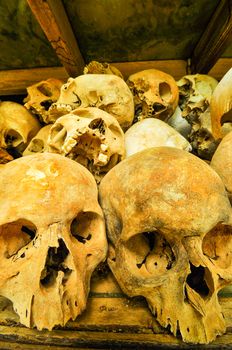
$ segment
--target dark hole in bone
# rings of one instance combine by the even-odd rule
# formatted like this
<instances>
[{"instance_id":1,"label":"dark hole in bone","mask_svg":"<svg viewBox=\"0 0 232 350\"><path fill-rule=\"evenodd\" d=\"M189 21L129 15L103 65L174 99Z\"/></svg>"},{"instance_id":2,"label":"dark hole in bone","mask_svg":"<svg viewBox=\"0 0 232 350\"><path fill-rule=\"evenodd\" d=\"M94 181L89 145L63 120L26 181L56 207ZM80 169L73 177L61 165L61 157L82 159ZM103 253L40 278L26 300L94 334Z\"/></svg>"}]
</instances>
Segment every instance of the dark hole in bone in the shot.
<instances>
[{"instance_id":1,"label":"dark hole in bone","mask_svg":"<svg viewBox=\"0 0 232 350\"><path fill-rule=\"evenodd\" d=\"M72 270L71 270L64 265L64 262L69 253L69 252L63 240L59 239L58 241L59 245L58 247L49 247L46 260L45 266L41 274L40 282L44 287L48 287L54 284L59 271L60 271L64 272L64 276L62 282L64 282L65 283L69 275L71 274Z\"/></svg>"},{"instance_id":2,"label":"dark hole in bone","mask_svg":"<svg viewBox=\"0 0 232 350\"><path fill-rule=\"evenodd\" d=\"M170 98L171 100L172 95L170 85L165 82L163 82L159 84L159 92L160 96L164 101L169 102Z\"/></svg>"},{"instance_id":3,"label":"dark hole in bone","mask_svg":"<svg viewBox=\"0 0 232 350\"><path fill-rule=\"evenodd\" d=\"M30 236L31 240L33 240L36 234L36 231L34 227L33 229L23 225L21 228L21 231L25 233Z\"/></svg>"},{"instance_id":4,"label":"dark hole in bone","mask_svg":"<svg viewBox=\"0 0 232 350\"><path fill-rule=\"evenodd\" d=\"M43 101L41 102L41 106L44 107L44 108L47 112L48 110L52 104L54 102L51 100L45 100L47 101Z\"/></svg>"},{"instance_id":5,"label":"dark hole in bone","mask_svg":"<svg viewBox=\"0 0 232 350\"><path fill-rule=\"evenodd\" d=\"M2 240L3 238L5 250L4 255L7 259L17 254L20 250L22 248L26 247L34 238L36 234L36 226L32 223L29 221L25 219L19 219L19 220L8 223L1 226L0 227L0 233Z\"/></svg>"},{"instance_id":6,"label":"dark hole in bone","mask_svg":"<svg viewBox=\"0 0 232 350\"><path fill-rule=\"evenodd\" d=\"M42 85L38 85L37 88L39 92L48 97L51 97L53 95L51 90L50 87L45 84L40 84Z\"/></svg>"},{"instance_id":7,"label":"dark hole in bone","mask_svg":"<svg viewBox=\"0 0 232 350\"><path fill-rule=\"evenodd\" d=\"M152 107L153 108L152 113L153 115L166 109L167 108L163 105L159 103L154 103Z\"/></svg>"},{"instance_id":8,"label":"dark hole in bone","mask_svg":"<svg viewBox=\"0 0 232 350\"><path fill-rule=\"evenodd\" d=\"M209 289L204 279L205 273L205 269L202 265L198 266L197 267L190 262L191 273L188 275L186 281L189 286L195 291L202 296L207 296L209 293Z\"/></svg>"},{"instance_id":9,"label":"dark hole in bone","mask_svg":"<svg viewBox=\"0 0 232 350\"><path fill-rule=\"evenodd\" d=\"M104 122L101 118L97 118L93 120L89 123L89 128L94 130L95 129L99 129L99 131L103 134L105 134L105 126Z\"/></svg>"},{"instance_id":10,"label":"dark hole in bone","mask_svg":"<svg viewBox=\"0 0 232 350\"><path fill-rule=\"evenodd\" d=\"M9 129L7 134L5 138L5 140L7 147L15 147L19 145L19 144L23 142L22 136L16 131L11 129ZM15 143L16 141L16 145Z\"/></svg>"},{"instance_id":11,"label":"dark hole in bone","mask_svg":"<svg viewBox=\"0 0 232 350\"><path fill-rule=\"evenodd\" d=\"M127 246L138 262L138 257L144 256L140 259L142 261L135 263L139 270L144 264L146 269L151 269L151 260L158 273L156 274L163 273L167 270L171 269L175 261L175 256L172 250L170 245L163 235L158 231L153 231L149 232L144 232L133 237L128 241ZM149 267L147 265L148 259L150 260Z\"/></svg>"},{"instance_id":12,"label":"dark hole in bone","mask_svg":"<svg viewBox=\"0 0 232 350\"><path fill-rule=\"evenodd\" d=\"M232 122L232 109L229 110L229 111L222 116L221 121L220 119L221 125L222 125L227 122Z\"/></svg>"},{"instance_id":13,"label":"dark hole in bone","mask_svg":"<svg viewBox=\"0 0 232 350\"><path fill-rule=\"evenodd\" d=\"M97 214L96 214L92 212L80 212L77 216L72 222L70 228L72 236L77 239L80 243L85 244L90 241L96 229L97 225L99 225L97 222L98 218Z\"/></svg>"}]
</instances>

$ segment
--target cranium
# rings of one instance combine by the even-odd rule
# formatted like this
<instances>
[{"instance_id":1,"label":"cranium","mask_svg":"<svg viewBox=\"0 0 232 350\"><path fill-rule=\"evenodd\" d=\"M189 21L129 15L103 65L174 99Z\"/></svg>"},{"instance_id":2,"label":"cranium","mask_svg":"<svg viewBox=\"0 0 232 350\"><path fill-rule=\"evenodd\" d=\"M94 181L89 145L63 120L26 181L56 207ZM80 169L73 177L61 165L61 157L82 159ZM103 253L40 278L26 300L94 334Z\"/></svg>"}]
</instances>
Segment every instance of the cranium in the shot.
<instances>
[{"instance_id":1,"label":"cranium","mask_svg":"<svg viewBox=\"0 0 232 350\"><path fill-rule=\"evenodd\" d=\"M134 124L126 131L125 135L125 139L126 157L138 152L147 148L153 147L166 146L179 148L187 151L191 151L191 146L187 140L173 128L166 123L158 119L152 118L147 118Z\"/></svg>"},{"instance_id":2,"label":"cranium","mask_svg":"<svg viewBox=\"0 0 232 350\"><path fill-rule=\"evenodd\" d=\"M231 131L223 138L215 152L213 156L210 164L214 170L218 173L222 180L225 186L231 201L232 203L232 131Z\"/></svg>"},{"instance_id":3,"label":"cranium","mask_svg":"<svg viewBox=\"0 0 232 350\"><path fill-rule=\"evenodd\" d=\"M33 327L51 329L56 325L64 325L70 319L74 319L85 309L89 288L91 274L99 262L105 258L107 246L102 212L97 200L97 187L93 177L85 168L69 159L55 154L44 153L32 156L22 157L6 164L0 168L0 181L1 185L0 196L0 294L12 301L15 312L19 315L21 323L28 327ZM14 180L17 173L17 181Z\"/></svg>"},{"instance_id":4,"label":"cranium","mask_svg":"<svg viewBox=\"0 0 232 350\"><path fill-rule=\"evenodd\" d=\"M217 86L213 92L210 106L211 118L212 124L213 134L215 138L222 138L223 134L223 130L222 130L221 126L226 124L232 121L232 67L222 78Z\"/></svg>"},{"instance_id":5,"label":"cranium","mask_svg":"<svg viewBox=\"0 0 232 350\"><path fill-rule=\"evenodd\" d=\"M141 295L145 297L151 310L163 327L169 326L171 331L175 334L179 331L184 341L196 343L207 343L211 341L219 334L225 333L225 323L218 300L218 291L232 280L232 232L230 224L231 207L222 182L218 175L204 161L185 151L169 147L159 147L148 149L135 154L118 164L105 176L100 185L100 202L105 216L108 236L111 245L108 261L110 267L123 291L130 296L136 296Z\"/></svg>"},{"instance_id":6,"label":"cranium","mask_svg":"<svg viewBox=\"0 0 232 350\"><path fill-rule=\"evenodd\" d=\"M117 120L109 114L97 108L90 107L88 108L79 108L64 116L57 119L50 131L48 142L48 152L55 152L68 157L80 163L89 169L94 175L98 183L101 178L106 172L123 159L125 154L124 135Z\"/></svg>"},{"instance_id":7,"label":"cranium","mask_svg":"<svg viewBox=\"0 0 232 350\"><path fill-rule=\"evenodd\" d=\"M25 150L24 149L23 156L30 155L37 153L42 153L46 151L47 151L48 144L47 146L49 132L52 126L52 123L41 128L39 131L35 136L30 142Z\"/></svg>"},{"instance_id":8,"label":"cranium","mask_svg":"<svg viewBox=\"0 0 232 350\"><path fill-rule=\"evenodd\" d=\"M216 141L212 135L210 114L209 107L212 94L218 83L215 79L207 75L201 74L197 74L193 75L189 75L185 76L177 82L179 89L180 99L179 103L182 113L182 117L186 119L191 126L191 129L188 138L196 154L202 158L210 160L216 147Z\"/></svg>"},{"instance_id":9,"label":"cranium","mask_svg":"<svg viewBox=\"0 0 232 350\"><path fill-rule=\"evenodd\" d=\"M21 155L21 153L26 147L29 142L35 135L40 129L40 125L36 118L28 111L21 105L15 102L5 101L0 103L0 148L9 150L13 150L17 155Z\"/></svg>"},{"instance_id":10,"label":"cranium","mask_svg":"<svg viewBox=\"0 0 232 350\"><path fill-rule=\"evenodd\" d=\"M177 85L173 77L166 73L155 69L149 69L142 71L138 72L128 77L127 83L134 97L135 111L135 122L149 117L155 117L164 120L168 118L175 110L177 106L179 97Z\"/></svg>"},{"instance_id":11,"label":"cranium","mask_svg":"<svg viewBox=\"0 0 232 350\"><path fill-rule=\"evenodd\" d=\"M132 123L134 116L134 110L133 97L128 87L123 79L115 75L103 74L85 74L73 79L74 78L69 78L67 83L62 86L60 96L57 102L51 106L49 111L57 120L57 117L68 113L72 110L78 107L97 107L107 112L116 118L120 125L125 131Z\"/></svg>"},{"instance_id":12,"label":"cranium","mask_svg":"<svg viewBox=\"0 0 232 350\"><path fill-rule=\"evenodd\" d=\"M38 117L41 121L47 124L54 122L49 114L49 108L52 104L58 100L60 94L60 90L63 83L57 79L51 78L28 87L27 90L28 96L24 99L25 107Z\"/></svg>"}]
</instances>

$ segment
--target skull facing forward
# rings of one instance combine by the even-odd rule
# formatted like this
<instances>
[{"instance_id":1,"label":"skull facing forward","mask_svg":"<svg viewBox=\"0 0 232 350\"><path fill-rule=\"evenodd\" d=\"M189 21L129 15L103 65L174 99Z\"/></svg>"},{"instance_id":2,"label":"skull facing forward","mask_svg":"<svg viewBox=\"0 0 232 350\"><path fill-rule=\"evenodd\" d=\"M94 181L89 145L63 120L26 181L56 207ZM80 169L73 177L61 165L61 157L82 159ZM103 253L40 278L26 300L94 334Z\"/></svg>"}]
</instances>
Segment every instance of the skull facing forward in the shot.
<instances>
[{"instance_id":1,"label":"skull facing forward","mask_svg":"<svg viewBox=\"0 0 232 350\"><path fill-rule=\"evenodd\" d=\"M97 200L97 187L94 179L87 169L73 161L59 155L44 153L17 159L7 164L0 169L0 201L1 205L0 234L0 295L4 296L12 301L14 309L19 315L21 323L29 327L35 326L39 329L51 329L56 325L63 325L70 319L74 319L85 309L89 288L91 274L98 264L105 258L107 247L102 212ZM14 180L17 173L17 181Z\"/></svg>"},{"instance_id":2,"label":"skull facing forward","mask_svg":"<svg viewBox=\"0 0 232 350\"><path fill-rule=\"evenodd\" d=\"M100 185L100 201L105 215L108 235L110 242L110 251L108 261L111 269L124 292L131 297L141 295L145 297L151 310L162 326L167 327L176 335L179 330L184 341L196 343L207 343L211 341L219 334L225 333L225 323L218 300L218 291L232 280L232 232L229 223L231 207L222 182L216 173L203 161L193 155L178 149L166 147L149 148L132 156L117 165L105 176Z\"/></svg>"}]
</instances>

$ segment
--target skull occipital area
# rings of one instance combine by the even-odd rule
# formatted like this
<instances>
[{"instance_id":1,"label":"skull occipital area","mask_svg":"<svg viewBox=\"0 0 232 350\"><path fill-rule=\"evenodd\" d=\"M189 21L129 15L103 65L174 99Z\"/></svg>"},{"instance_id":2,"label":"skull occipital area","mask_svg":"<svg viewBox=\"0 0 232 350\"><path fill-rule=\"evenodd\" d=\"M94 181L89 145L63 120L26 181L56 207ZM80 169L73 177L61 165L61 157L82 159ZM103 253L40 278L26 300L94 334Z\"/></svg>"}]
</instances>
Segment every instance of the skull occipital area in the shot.
<instances>
[{"instance_id":1,"label":"skull occipital area","mask_svg":"<svg viewBox=\"0 0 232 350\"><path fill-rule=\"evenodd\" d=\"M97 200L97 187L93 177L86 168L71 160L56 154L43 153L32 156L22 157L6 164L0 168L0 180L2 184L0 194L0 294L12 301L14 310L19 316L21 323L28 327L33 327L51 329L56 325L65 325L69 319L74 319L85 309L89 288L91 274L96 267L106 256L107 246L104 222L102 212ZM17 181L14 180L17 173Z\"/></svg>"},{"instance_id":2,"label":"skull occipital area","mask_svg":"<svg viewBox=\"0 0 232 350\"><path fill-rule=\"evenodd\" d=\"M230 225L231 206L221 179L206 163L193 155L179 149L167 147L157 147L148 149L135 154L119 163L105 176L100 185L100 202L104 212L110 245L110 251L108 263L120 286L125 293L130 296L144 296L151 310L162 326L167 327L175 334L180 332L184 341L196 343L207 343L226 330L225 322L218 299L218 291L232 281L232 229Z\"/></svg>"}]
</instances>

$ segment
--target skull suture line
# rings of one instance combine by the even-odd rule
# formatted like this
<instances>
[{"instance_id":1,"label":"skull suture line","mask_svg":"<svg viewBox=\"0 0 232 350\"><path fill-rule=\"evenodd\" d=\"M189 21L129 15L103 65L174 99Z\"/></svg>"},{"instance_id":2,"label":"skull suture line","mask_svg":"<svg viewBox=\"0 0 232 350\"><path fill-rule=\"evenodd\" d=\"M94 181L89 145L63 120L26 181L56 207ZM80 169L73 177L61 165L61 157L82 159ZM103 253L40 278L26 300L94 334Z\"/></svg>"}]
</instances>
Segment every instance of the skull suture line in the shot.
<instances>
[{"instance_id":1,"label":"skull suture line","mask_svg":"<svg viewBox=\"0 0 232 350\"><path fill-rule=\"evenodd\" d=\"M14 308L20 318L20 322L28 327L35 326L39 329L51 329L56 325L64 325L70 319L74 319L85 309L89 288L91 274L96 267L106 256L107 245L102 212L97 200L97 187L93 177L87 169L71 160L56 154L43 153L32 156L23 157L6 164L0 170L0 209L1 213L0 224L0 294L11 300Z\"/></svg>"},{"instance_id":2,"label":"skull suture line","mask_svg":"<svg viewBox=\"0 0 232 350\"><path fill-rule=\"evenodd\" d=\"M123 291L130 296L143 295L148 302L150 309L164 327L170 326L171 331L176 334L179 330L184 341L196 343L207 343L211 341L219 334L225 333L225 323L218 300L218 291L232 280L232 231L229 222L231 207L222 182L218 175L203 161L193 155L179 149L166 147L159 147L145 150L131 156L117 165L105 176L100 185L100 202L104 212L106 221L108 236L111 243L108 261L110 267Z\"/></svg>"}]
</instances>

